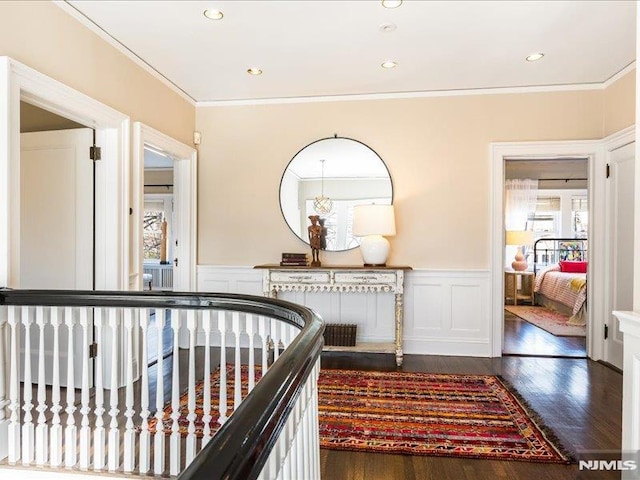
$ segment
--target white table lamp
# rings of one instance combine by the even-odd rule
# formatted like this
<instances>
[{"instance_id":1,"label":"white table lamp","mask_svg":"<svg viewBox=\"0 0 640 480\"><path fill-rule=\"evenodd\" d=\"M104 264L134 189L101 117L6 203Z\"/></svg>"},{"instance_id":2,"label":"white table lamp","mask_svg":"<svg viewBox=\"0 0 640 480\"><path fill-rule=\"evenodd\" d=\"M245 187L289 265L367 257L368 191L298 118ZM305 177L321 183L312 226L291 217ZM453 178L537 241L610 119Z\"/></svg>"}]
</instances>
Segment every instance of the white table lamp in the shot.
<instances>
[{"instance_id":1,"label":"white table lamp","mask_svg":"<svg viewBox=\"0 0 640 480\"><path fill-rule=\"evenodd\" d=\"M392 205L380 205L372 204L370 205L359 205L354 207L353 216L353 235L363 237L360 242L360 246L361 252L365 266L385 266L390 248L389 242L384 236L392 236L396 235L394 210Z\"/></svg>"},{"instance_id":2,"label":"white table lamp","mask_svg":"<svg viewBox=\"0 0 640 480\"><path fill-rule=\"evenodd\" d=\"M533 242L533 232L529 231L506 231L506 245L514 245L519 247L531 245ZM527 262L520 247L518 250L512 263L513 270L518 271L524 271L528 268Z\"/></svg>"}]
</instances>

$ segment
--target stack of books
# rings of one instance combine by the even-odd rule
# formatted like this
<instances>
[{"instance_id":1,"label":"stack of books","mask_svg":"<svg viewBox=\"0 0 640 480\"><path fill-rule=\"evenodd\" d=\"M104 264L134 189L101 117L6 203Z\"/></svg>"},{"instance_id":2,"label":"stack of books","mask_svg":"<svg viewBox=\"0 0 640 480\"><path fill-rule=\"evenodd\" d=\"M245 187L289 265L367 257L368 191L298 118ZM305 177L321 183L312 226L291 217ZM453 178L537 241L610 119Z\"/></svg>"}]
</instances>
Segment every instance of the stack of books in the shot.
<instances>
[{"instance_id":1,"label":"stack of books","mask_svg":"<svg viewBox=\"0 0 640 480\"><path fill-rule=\"evenodd\" d=\"M357 324L326 324L324 335L324 343L328 346L355 346L356 342Z\"/></svg>"},{"instance_id":2,"label":"stack of books","mask_svg":"<svg viewBox=\"0 0 640 480\"><path fill-rule=\"evenodd\" d=\"M308 266L307 254L303 253L282 253L282 259L280 263L281 266Z\"/></svg>"}]
</instances>

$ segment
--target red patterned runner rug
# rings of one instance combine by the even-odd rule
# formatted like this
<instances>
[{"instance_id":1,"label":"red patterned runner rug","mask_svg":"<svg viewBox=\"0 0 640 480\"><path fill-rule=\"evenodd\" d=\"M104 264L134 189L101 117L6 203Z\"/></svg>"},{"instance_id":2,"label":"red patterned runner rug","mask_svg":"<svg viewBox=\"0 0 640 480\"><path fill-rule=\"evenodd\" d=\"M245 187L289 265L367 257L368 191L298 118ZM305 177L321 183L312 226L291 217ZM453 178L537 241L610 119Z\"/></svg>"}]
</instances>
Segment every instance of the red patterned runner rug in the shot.
<instances>
[{"instance_id":1,"label":"red patterned runner rug","mask_svg":"<svg viewBox=\"0 0 640 480\"><path fill-rule=\"evenodd\" d=\"M326 370L321 370L318 388L320 435L321 448L397 454L450 456L471 458L559 463L570 463L570 456L563 452L554 436L546 429L518 395L510 390L498 377L487 375L464 375L344 370ZM211 428L213 434L218 428L218 397L220 375L217 369L211 376L212 417ZM196 384L196 435L201 438L204 425L202 419L203 381ZM180 396L180 431L183 436L187 434L188 391ZM228 401L230 416L233 405L234 365L227 365ZM163 428L168 435L171 431L171 403L164 407ZM248 382L248 367L244 364L241 370L244 399ZM155 432L156 421L155 418L149 420L150 431ZM256 366L256 376L261 376Z\"/></svg>"}]
</instances>

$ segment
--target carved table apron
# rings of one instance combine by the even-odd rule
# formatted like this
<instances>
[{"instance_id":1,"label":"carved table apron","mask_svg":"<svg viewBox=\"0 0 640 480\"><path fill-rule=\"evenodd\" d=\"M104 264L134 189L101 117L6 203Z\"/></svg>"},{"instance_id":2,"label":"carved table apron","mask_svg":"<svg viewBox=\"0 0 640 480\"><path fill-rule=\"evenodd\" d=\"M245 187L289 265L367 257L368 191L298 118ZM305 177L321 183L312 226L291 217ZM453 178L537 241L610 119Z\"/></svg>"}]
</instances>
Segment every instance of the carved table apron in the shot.
<instances>
[{"instance_id":1,"label":"carved table apron","mask_svg":"<svg viewBox=\"0 0 640 480\"><path fill-rule=\"evenodd\" d=\"M378 292L391 293L395 294L395 340L394 347L397 365L401 367L403 359L402 341L403 331L403 301L404 271L412 268L405 266L368 267L350 266L302 267L285 267L277 265L261 265L254 267L263 270L263 291L266 296L277 298L278 292L285 291L324 292L353 292L357 293Z\"/></svg>"}]
</instances>

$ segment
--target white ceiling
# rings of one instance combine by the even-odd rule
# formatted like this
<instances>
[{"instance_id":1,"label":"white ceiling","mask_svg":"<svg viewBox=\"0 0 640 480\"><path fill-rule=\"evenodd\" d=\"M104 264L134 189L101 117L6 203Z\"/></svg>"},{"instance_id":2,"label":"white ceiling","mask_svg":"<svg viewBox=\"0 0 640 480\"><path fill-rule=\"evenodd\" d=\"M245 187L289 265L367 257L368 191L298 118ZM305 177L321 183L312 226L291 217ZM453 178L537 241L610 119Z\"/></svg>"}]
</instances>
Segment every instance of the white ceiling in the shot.
<instances>
[{"instance_id":1,"label":"white ceiling","mask_svg":"<svg viewBox=\"0 0 640 480\"><path fill-rule=\"evenodd\" d=\"M213 101L430 91L506 87L547 86L602 83L635 61L635 1L431 1L407 0L397 9L384 9L379 0L211 1L108 1L68 0L69 4L197 102ZM203 14L204 9L213 7L222 10L225 17L219 21L208 20ZM538 62L525 62L527 54L542 51L546 56ZM395 69L384 69L379 65L389 58L399 63ZM245 71L255 65L265 72L259 76L250 76ZM392 32L382 32L379 26L392 23L398 27Z\"/></svg>"}]
</instances>

